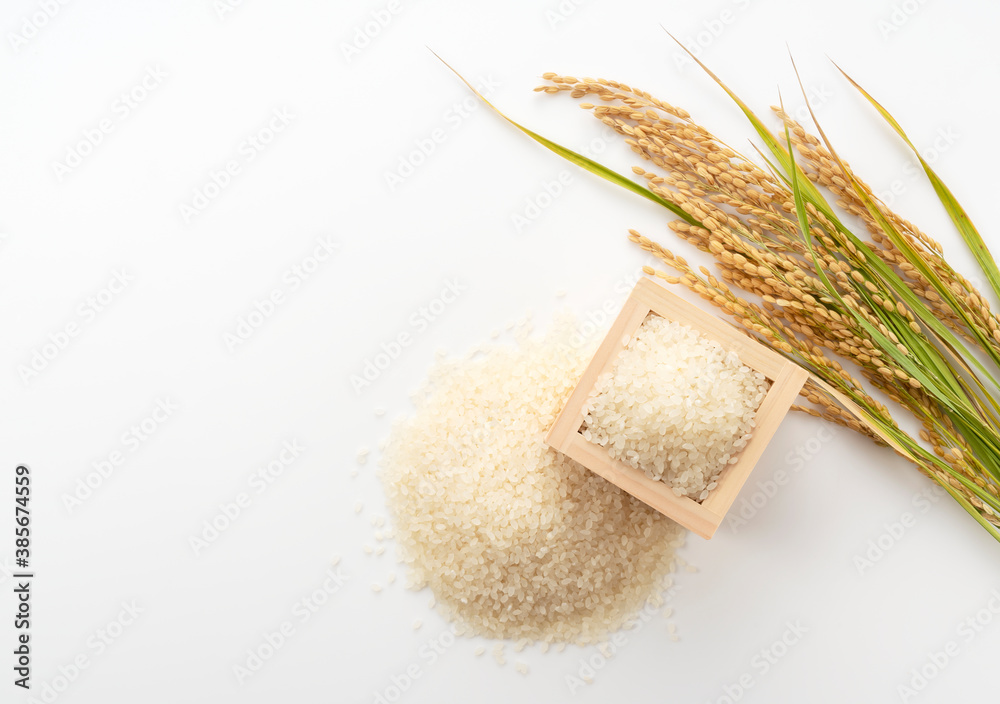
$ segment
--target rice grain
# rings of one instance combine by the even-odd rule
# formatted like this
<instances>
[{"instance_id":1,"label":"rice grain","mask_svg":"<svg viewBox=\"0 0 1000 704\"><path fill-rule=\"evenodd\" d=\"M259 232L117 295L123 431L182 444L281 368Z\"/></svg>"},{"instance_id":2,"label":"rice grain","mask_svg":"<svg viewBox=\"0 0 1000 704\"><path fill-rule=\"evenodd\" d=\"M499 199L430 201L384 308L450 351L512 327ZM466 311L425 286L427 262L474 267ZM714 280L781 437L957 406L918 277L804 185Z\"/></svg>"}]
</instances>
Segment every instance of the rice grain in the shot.
<instances>
[{"instance_id":1,"label":"rice grain","mask_svg":"<svg viewBox=\"0 0 1000 704\"><path fill-rule=\"evenodd\" d=\"M583 438L606 448L611 457L671 486L675 494L702 502L716 486L721 471L735 462L752 435L757 409L769 389L765 376L741 363L737 354L690 327L651 313L636 331L616 361L612 371L601 376L585 406Z\"/></svg>"},{"instance_id":2,"label":"rice grain","mask_svg":"<svg viewBox=\"0 0 1000 704\"><path fill-rule=\"evenodd\" d=\"M540 341L517 330L518 347L497 345L481 348L475 356L438 362L424 388L415 395L416 415L395 425L381 460L380 472L402 560L408 567L410 587L430 586L445 616L456 622L460 633L500 638L594 643L632 617L661 583L685 532L674 522L546 445L542 439L588 363L591 350L574 345L575 324L567 319Z\"/></svg>"}]
</instances>

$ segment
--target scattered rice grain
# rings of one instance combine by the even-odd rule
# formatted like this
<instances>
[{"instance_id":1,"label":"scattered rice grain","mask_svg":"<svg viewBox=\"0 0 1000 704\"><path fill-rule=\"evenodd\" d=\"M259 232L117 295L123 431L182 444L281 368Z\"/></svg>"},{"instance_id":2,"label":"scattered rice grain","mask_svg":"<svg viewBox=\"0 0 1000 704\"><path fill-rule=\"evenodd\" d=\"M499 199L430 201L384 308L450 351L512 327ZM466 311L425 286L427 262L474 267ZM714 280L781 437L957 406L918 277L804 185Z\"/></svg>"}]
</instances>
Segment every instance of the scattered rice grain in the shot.
<instances>
[{"instance_id":1,"label":"scattered rice grain","mask_svg":"<svg viewBox=\"0 0 1000 704\"><path fill-rule=\"evenodd\" d=\"M684 534L677 524L543 443L544 435L572 391L592 352L576 340L576 321L564 320L543 339L530 338L523 329L514 334L519 346L488 345L473 357L439 361L423 388L414 397L416 416L395 425L382 458L381 475L402 561L409 567L408 583L415 587L429 586L441 603L441 612L469 632L495 638L594 643L635 614L659 585Z\"/></svg>"}]
</instances>

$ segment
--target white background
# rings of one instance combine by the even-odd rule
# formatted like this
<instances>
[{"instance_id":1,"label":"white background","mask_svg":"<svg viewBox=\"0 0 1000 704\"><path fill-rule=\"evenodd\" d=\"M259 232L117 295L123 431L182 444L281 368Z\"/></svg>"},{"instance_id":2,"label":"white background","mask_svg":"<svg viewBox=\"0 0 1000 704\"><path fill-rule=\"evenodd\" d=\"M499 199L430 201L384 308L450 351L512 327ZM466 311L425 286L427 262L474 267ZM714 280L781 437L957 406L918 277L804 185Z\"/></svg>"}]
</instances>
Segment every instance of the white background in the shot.
<instances>
[{"instance_id":1,"label":"white background","mask_svg":"<svg viewBox=\"0 0 1000 704\"><path fill-rule=\"evenodd\" d=\"M616 78L680 105L741 150L751 130L717 87L681 57L660 24L688 43L753 106L764 112L782 94L789 109L803 106L787 54L791 49L829 135L878 192L896 186L895 206L940 239L969 274L968 258L905 152L829 63L834 58L893 111L994 243L998 51L996 7L982 2L719 0L704 2L514 1L489 5L452 0L346 3L245 1L226 13L210 0L164 3L68 2L46 19L40 2L7 0L0 14L0 467L0 557L12 561L13 467L28 462L34 474L33 698L57 685L57 702L373 702L378 692L409 702L610 701L751 702L948 702L992 694L1000 628L988 606L1000 582L997 544L957 506L918 498L932 486L902 461L843 430L830 439L812 418L789 417L740 498L764 504L743 526L725 525L710 543L691 536L683 553L700 571L680 574L673 604L680 642L671 642L662 616L643 626L585 688L571 692L571 680L594 649L519 654L532 668L527 677L482 656L464 639L429 657L448 625L427 607L429 594L407 592L391 555L366 556L362 544L376 544L370 518L385 508L374 470L376 448L441 347L459 353L532 310L540 328L560 305L585 316L620 294L644 260L624 238L631 226L690 255L667 231L662 210L569 167L466 98L469 92L425 48L430 46L471 79L490 81L494 101L534 129L580 150L597 143L601 160L623 171L633 163L621 143L601 144L599 125L568 100L531 93L543 71ZM0 595L0 701L29 701L12 683L13 585L5 578ZM413 340L360 394L349 380L403 331ZM288 620L295 630L260 669L240 683L233 670ZM225 336L277 287L285 299L241 345L227 345ZM344 585L304 622L296 616L339 554ZM241 171L188 223L181 210L232 159ZM896 690L951 640L959 652L909 699ZM306 449L260 494L248 481L292 440ZM243 491L250 502L220 535L197 553L190 542ZM572 182L520 232L512 219L566 169ZM319 237L340 248L295 290L284 275L311 255ZM465 289L424 331L410 321L454 279ZM394 189L386 180L438 128L445 139ZM266 126L275 109L291 120L252 161L243 142ZM766 673L758 654L780 639L789 622L807 630ZM122 269L131 282L91 319L79 311ZM159 399L177 407L142 443L122 437L152 413ZM151 70L166 74L127 115L119 100ZM43 347L54 357L26 382L22 370ZM856 563L880 537L889 550L864 570ZM125 601L143 612L123 629L113 625ZM763 503L761 488L781 470L789 481ZM916 519L898 538L882 537L907 511ZM93 468L117 451L123 460L106 479ZM92 149L84 136L106 118L112 127ZM62 350L46 346L75 322L78 332ZM98 486L77 505L66 502L88 478ZM71 151L88 152L70 173L56 173ZM961 625L984 608L981 633ZM119 635L108 647L98 648L100 628ZM372 461L358 466L354 453L372 447ZM82 654L88 667L75 675L68 666Z\"/></svg>"}]
</instances>

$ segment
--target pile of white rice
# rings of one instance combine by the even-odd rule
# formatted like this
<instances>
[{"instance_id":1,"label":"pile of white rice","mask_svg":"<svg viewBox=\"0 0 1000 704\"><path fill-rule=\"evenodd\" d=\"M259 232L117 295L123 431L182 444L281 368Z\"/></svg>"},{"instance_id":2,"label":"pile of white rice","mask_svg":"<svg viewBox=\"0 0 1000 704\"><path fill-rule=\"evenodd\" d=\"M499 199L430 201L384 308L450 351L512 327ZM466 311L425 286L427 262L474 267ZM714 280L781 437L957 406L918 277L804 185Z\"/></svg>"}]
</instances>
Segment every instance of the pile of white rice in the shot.
<instances>
[{"instance_id":1,"label":"pile of white rice","mask_svg":"<svg viewBox=\"0 0 1000 704\"><path fill-rule=\"evenodd\" d=\"M672 567L674 552L685 536L681 527L543 443L544 436L586 366L590 351L572 348L573 325L565 320L543 340L529 339L524 331L517 347L491 346L463 359L439 362L416 400L416 415L396 425L383 455L381 473L402 559L410 567L410 587L430 586L442 610L467 634L549 641L595 642L633 616L657 590Z\"/></svg>"},{"instance_id":2,"label":"pile of white rice","mask_svg":"<svg viewBox=\"0 0 1000 704\"><path fill-rule=\"evenodd\" d=\"M651 313L632 337L611 372L602 376L584 407L585 414L583 434L587 440L606 447L612 457L672 487L676 495L704 501L727 465L735 463L751 436L757 410L770 385L762 374L742 364L737 355L692 328Z\"/></svg>"}]
</instances>

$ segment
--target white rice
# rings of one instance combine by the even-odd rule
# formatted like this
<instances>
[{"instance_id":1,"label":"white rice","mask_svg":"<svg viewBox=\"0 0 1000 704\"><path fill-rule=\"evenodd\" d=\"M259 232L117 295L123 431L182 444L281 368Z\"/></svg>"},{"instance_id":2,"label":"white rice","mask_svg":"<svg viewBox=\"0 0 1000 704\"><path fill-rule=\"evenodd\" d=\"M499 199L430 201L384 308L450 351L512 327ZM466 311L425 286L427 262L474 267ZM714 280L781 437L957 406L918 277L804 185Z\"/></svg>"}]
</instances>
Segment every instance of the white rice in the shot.
<instances>
[{"instance_id":1,"label":"white rice","mask_svg":"<svg viewBox=\"0 0 1000 704\"><path fill-rule=\"evenodd\" d=\"M770 385L762 374L741 363L736 352L727 351L717 342L686 326L651 313L631 338L610 372L600 377L586 405L583 432L586 440L606 447L611 457L670 485L677 495L703 501L715 487L720 474L729 464L735 463L751 436L757 410Z\"/></svg>"},{"instance_id":2,"label":"white rice","mask_svg":"<svg viewBox=\"0 0 1000 704\"><path fill-rule=\"evenodd\" d=\"M416 399L417 415L394 426L380 469L403 561L409 566L411 587L430 586L446 616L457 622L460 633L512 639L595 642L633 617L670 570L674 552L685 534L675 523L546 445L543 438L589 360L589 351L572 347L573 325L566 320L542 341L518 334L518 347L492 346L464 359L440 362Z\"/></svg>"}]
</instances>

